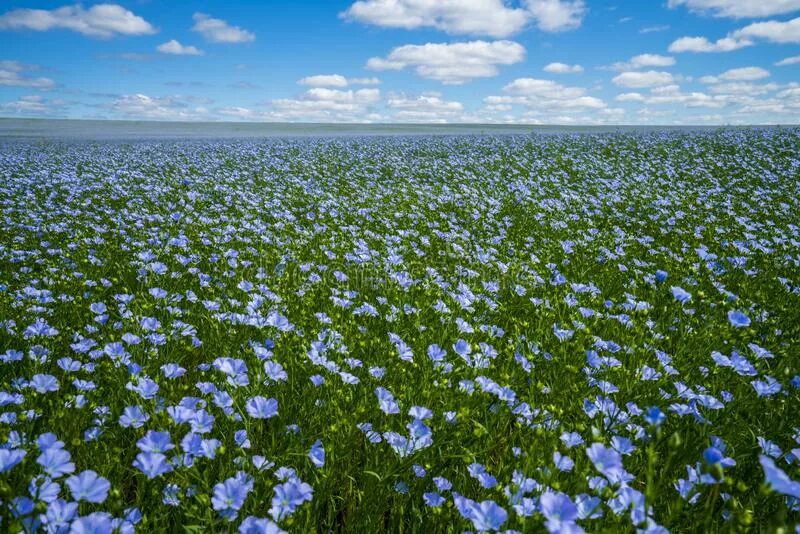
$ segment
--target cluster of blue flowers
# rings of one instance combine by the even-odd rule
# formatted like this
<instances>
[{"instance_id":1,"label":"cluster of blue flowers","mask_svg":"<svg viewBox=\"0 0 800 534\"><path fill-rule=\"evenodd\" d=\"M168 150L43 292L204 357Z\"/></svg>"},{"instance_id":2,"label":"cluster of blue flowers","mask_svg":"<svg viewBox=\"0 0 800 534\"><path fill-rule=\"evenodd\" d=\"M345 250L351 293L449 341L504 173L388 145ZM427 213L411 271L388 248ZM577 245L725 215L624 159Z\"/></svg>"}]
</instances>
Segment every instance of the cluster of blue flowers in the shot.
<instances>
[{"instance_id":1,"label":"cluster of blue flowers","mask_svg":"<svg viewBox=\"0 0 800 534\"><path fill-rule=\"evenodd\" d=\"M31 532L237 531L242 532L437 530L525 532L766 530L800 523L800 427L792 417L800 399L800 135L796 130L723 130L719 132L532 136L45 144L9 143L0 148L0 507L0 531Z\"/></svg>"}]
</instances>

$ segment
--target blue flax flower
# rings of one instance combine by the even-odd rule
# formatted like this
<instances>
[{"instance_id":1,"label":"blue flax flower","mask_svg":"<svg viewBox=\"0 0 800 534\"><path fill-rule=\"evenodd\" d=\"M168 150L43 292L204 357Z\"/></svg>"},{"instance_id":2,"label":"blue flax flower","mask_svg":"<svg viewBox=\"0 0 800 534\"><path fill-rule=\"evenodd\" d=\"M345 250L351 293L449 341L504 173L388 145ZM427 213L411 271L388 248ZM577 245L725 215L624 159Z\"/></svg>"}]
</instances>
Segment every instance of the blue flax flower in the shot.
<instances>
[{"instance_id":1,"label":"blue flax flower","mask_svg":"<svg viewBox=\"0 0 800 534\"><path fill-rule=\"evenodd\" d=\"M763 469L765 477L765 481L774 491L800 500L800 483L789 478L784 471L777 467L774 460L762 454L759 459Z\"/></svg>"},{"instance_id":2,"label":"blue flax flower","mask_svg":"<svg viewBox=\"0 0 800 534\"><path fill-rule=\"evenodd\" d=\"M278 521L292 514L301 505L307 501L311 501L313 497L313 490L310 485L296 478L292 478L286 482L275 486L271 509L269 511L274 520Z\"/></svg>"},{"instance_id":3,"label":"blue flax flower","mask_svg":"<svg viewBox=\"0 0 800 534\"><path fill-rule=\"evenodd\" d=\"M79 474L70 477L66 480L66 484L69 488L75 501L79 501L84 500L91 503L101 503L106 500L110 487L109 481L105 478L100 476L93 470L86 470Z\"/></svg>"},{"instance_id":4,"label":"blue flax flower","mask_svg":"<svg viewBox=\"0 0 800 534\"><path fill-rule=\"evenodd\" d=\"M257 396L248 400L246 404L246 408L249 415L254 418L263 419L267 419L278 415L278 403L276 399L272 398L268 399L262 396Z\"/></svg>"},{"instance_id":5,"label":"blue flax flower","mask_svg":"<svg viewBox=\"0 0 800 534\"><path fill-rule=\"evenodd\" d=\"M234 477L229 478L223 482L215 485L212 498L212 506L221 516L229 521L233 521L237 516L248 494L253 488L253 480L243 472L240 472Z\"/></svg>"},{"instance_id":6,"label":"blue flax flower","mask_svg":"<svg viewBox=\"0 0 800 534\"><path fill-rule=\"evenodd\" d=\"M742 312L737 310L733 310L728 312L728 318L731 325L737 328L740 328L749 326L751 322L750 318Z\"/></svg>"},{"instance_id":7,"label":"blue flax flower","mask_svg":"<svg viewBox=\"0 0 800 534\"><path fill-rule=\"evenodd\" d=\"M26 455L26 451L19 449L0 449L0 473L6 472L21 462Z\"/></svg>"}]
</instances>

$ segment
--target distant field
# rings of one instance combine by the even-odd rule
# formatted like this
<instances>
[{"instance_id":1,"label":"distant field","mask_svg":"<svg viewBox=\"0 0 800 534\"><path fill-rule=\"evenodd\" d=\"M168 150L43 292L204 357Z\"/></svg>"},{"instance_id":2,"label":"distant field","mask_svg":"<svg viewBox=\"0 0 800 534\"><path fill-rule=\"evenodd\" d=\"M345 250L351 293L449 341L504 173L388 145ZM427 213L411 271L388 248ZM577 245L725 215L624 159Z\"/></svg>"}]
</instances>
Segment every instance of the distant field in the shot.
<instances>
[{"instance_id":1,"label":"distant field","mask_svg":"<svg viewBox=\"0 0 800 534\"><path fill-rule=\"evenodd\" d=\"M387 136L406 135L410 136L431 135L486 135L583 133L648 132L681 131L686 132L719 130L720 126L584 126L493 124L410 124L394 123L380 124L358 123L281 123L183 122L84 120L52 119L13 119L0 117L0 138L15 139L50 139L63 140L118 141L166 139L178 141L190 139L241 139L273 137L330 137Z\"/></svg>"},{"instance_id":2,"label":"distant field","mask_svg":"<svg viewBox=\"0 0 800 534\"><path fill-rule=\"evenodd\" d=\"M800 521L800 129L740 129L537 135L352 136L308 139L216 139L143 140L134 126L119 135L76 135L0 121L2 135L28 138L0 141L0 531L147 532L457 532L468 531L657 532L771 531ZM135 138L130 144L97 140Z\"/></svg>"}]
</instances>

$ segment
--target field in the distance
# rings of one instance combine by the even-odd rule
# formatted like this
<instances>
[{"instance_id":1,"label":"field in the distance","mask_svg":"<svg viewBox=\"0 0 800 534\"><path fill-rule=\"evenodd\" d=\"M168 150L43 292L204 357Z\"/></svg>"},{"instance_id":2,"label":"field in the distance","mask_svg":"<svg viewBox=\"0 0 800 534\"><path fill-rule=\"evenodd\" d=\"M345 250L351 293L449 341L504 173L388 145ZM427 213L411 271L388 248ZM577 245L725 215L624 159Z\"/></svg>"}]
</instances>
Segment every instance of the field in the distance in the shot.
<instances>
[{"instance_id":1,"label":"field in the distance","mask_svg":"<svg viewBox=\"0 0 800 534\"><path fill-rule=\"evenodd\" d=\"M759 130L625 134L107 142L2 142L0 152L0 531L31 531L310 532L613 531L688 532L794 527L800 512L800 130Z\"/></svg>"}]
</instances>

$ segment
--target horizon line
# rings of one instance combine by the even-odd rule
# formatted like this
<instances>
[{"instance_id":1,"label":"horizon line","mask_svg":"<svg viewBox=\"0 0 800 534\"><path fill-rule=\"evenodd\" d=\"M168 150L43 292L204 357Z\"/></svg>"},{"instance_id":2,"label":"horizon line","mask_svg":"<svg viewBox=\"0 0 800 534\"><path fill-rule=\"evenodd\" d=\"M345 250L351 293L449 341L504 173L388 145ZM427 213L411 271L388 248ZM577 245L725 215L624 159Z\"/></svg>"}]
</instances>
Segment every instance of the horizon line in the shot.
<instances>
[{"instance_id":1,"label":"horizon line","mask_svg":"<svg viewBox=\"0 0 800 534\"><path fill-rule=\"evenodd\" d=\"M609 123L603 124L589 123L499 123L463 122L328 122L304 121L248 121L204 120L194 121L164 120L148 118L137 119L97 118L39 117L20 117L0 116L0 121L62 122L81 122L167 124L196 125L200 124L217 125L250 125L255 126L272 125L295 126L334 126L338 127L347 126L362 127L366 126L401 127L502 127L525 128L555 127L566 128L613 128L617 127L660 128L677 128L698 127L702 128L725 127L745 128L750 127L800 127L800 123L688 123L682 124L670 123L655 123L651 124L631 123Z\"/></svg>"}]
</instances>

